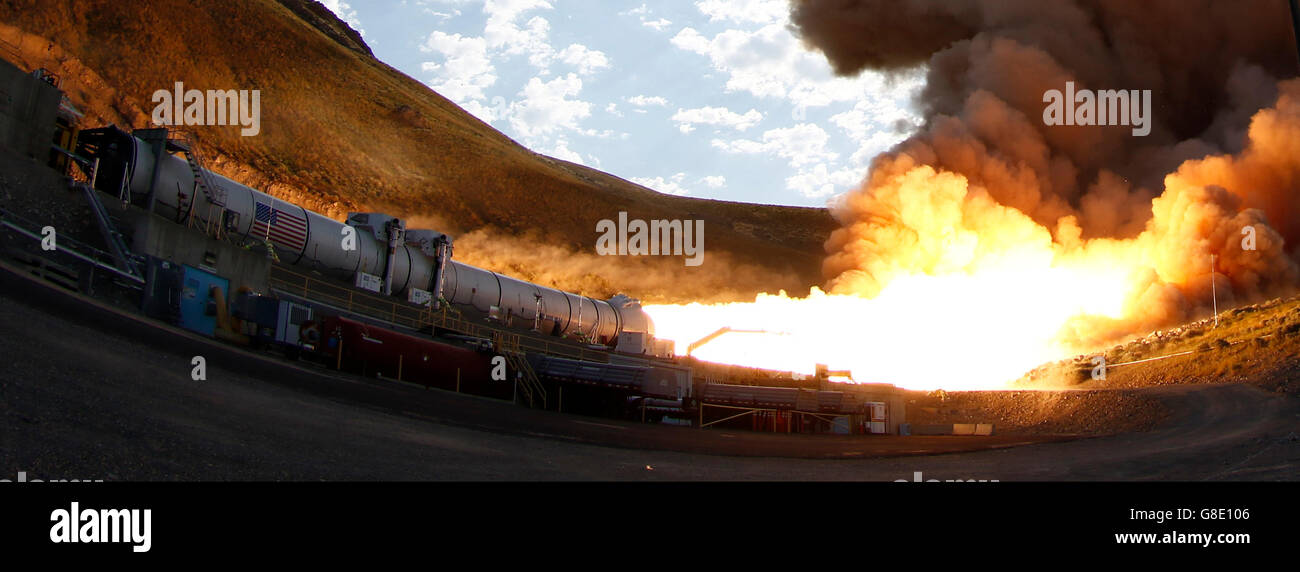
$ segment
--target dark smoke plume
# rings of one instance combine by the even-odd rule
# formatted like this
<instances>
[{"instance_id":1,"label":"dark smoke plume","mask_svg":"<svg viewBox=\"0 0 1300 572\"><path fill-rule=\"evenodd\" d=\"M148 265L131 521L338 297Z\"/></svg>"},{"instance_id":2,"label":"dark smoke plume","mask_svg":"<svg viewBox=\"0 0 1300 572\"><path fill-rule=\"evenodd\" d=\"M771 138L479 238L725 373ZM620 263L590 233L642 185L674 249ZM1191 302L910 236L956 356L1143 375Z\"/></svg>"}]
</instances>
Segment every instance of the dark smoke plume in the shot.
<instances>
[{"instance_id":1,"label":"dark smoke plume","mask_svg":"<svg viewBox=\"0 0 1300 572\"><path fill-rule=\"evenodd\" d=\"M927 121L918 133L875 160L863 186L833 206L842 227L828 240L825 270L833 291L872 295L897 275L952 267L942 234L967 232L981 240L965 263L974 271L983 253L1008 235L987 218L1006 214L986 203L1019 211L1049 232L1058 257L1111 256L1142 271L1125 320L1095 320L1075 327L1078 340L1097 343L1196 315L1208 306L1209 256L1218 256L1216 283L1223 280L1227 298L1242 301L1294 290L1300 277L1300 82L1283 80L1297 75L1297 52L1286 0L973 0L794 0L792 25L808 46L823 52L840 75L928 66L927 82L918 103ZM1048 126L1043 119L1045 91L1064 89L1067 81L1089 90L1151 90L1151 135L1137 138L1128 126ZM937 212L955 213L941 228L931 228L914 215L918 202ZM1242 251L1239 242L1244 225L1258 229L1258 251ZM921 168L961 176L955 187L947 177L938 183ZM947 199L958 204L949 212L934 206Z\"/></svg>"}]
</instances>

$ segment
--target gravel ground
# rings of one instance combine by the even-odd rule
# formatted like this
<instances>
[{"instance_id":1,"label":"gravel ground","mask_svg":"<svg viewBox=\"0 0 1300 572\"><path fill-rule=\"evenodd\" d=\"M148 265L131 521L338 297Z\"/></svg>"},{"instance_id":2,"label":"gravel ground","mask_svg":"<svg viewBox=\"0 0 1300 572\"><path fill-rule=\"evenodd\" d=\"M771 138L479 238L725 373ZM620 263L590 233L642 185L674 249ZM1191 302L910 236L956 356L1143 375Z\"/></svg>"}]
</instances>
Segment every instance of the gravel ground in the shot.
<instances>
[{"instance_id":1,"label":"gravel ground","mask_svg":"<svg viewBox=\"0 0 1300 572\"><path fill-rule=\"evenodd\" d=\"M69 190L64 180L59 174L42 164L0 149L0 207L13 211L30 220L35 224L52 226L60 233L97 246L102 243L88 206L80 193Z\"/></svg>"},{"instance_id":2,"label":"gravel ground","mask_svg":"<svg viewBox=\"0 0 1300 572\"><path fill-rule=\"evenodd\" d=\"M1299 400L1243 385L1166 387L1138 392L1141 397L1158 400L1171 412L1168 421L1151 431L1047 443L1004 437L1000 443L986 442L983 451L941 454L946 443L969 448L967 437L863 437L859 439L771 435L652 426L526 410L503 402L393 384L312 376L317 386L191 336L170 334L163 347L124 336L131 320L95 321L88 312L33 303L31 289L18 290L12 277L0 283L0 346L7 366L0 373L0 474L48 479L175 480L897 480L921 471L929 478L1021 480L1293 480L1300 479ZM192 347L208 354L208 379L199 383L189 378ZM895 443L894 456L872 458L872 447ZM789 458L792 452L839 458ZM689 452L701 448L734 454Z\"/></svg>"}]
</instances>

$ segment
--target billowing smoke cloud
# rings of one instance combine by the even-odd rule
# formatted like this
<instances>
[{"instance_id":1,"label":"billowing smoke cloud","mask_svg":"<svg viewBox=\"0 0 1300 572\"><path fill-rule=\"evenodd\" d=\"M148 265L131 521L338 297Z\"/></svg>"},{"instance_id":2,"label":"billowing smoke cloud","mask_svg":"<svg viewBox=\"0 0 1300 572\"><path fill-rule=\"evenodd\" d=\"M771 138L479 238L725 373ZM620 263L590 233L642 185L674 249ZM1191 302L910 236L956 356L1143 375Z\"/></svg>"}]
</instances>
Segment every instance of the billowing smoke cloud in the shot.
<instances>
[{"instance_id":1,"label":"billowing smoke cloud","mask_svg":"<svg viewBox=\"0 0 1300 572\"><path fill-rule=\"evenodd\" d=\"M1222 305L1293 291L1300 280L1300 80L1278 81L1296 75L1297 53L1285 0L1144 0L975 0L795 0L791 20L806 44L823 52L839 74L928 66L928 80L919 100L927 121L918 133L875 161L862 186L832 206L842 227L829 238L824 268L831 293L874 296L901 276L975 273L1031 251L1049 253L1052 265L1125 271L1126 293L1122 317L1084 317L1070 322L1062 335L1077 346L1093 345L1202 314L1210 305L1210 256L1217 256L1215 284ZM1045 91L1064 90L1067 82L1089 90L1151 90L1151 135L1135 137L1130 126L1048 126L1043 119ZM1242 250L1243 228L1256 235L1256 250Z\"/></svg>"}]
</instances>

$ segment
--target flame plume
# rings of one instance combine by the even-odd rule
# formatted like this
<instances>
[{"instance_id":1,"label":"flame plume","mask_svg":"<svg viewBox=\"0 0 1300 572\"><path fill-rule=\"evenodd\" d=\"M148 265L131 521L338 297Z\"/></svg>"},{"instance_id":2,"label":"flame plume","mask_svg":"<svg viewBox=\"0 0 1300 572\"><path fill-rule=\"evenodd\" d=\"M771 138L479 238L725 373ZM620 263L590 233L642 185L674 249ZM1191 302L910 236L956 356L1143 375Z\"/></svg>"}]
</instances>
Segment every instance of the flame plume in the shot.
<instances>
[{"instance_id":1,"label":"flame plume","mask_svg":"<svg viewBox=\"0 0 1300 572\"><path fill-rule=\"evenodd\" d=\"M1300 80L1277 80L1295 75L1295 51L1284 2L1263 2L971 1L804 0L793 3L792 20L807 44L823 51L839 73L928 66L928 79L919 104L927 115L923 129L874 161L862 184L831 205L840 227L826 243L825 288L805 298L761 294L753 303L648 307L661 337L678 340L678 349L722 326L781 333L725 336L697 350L700 359L810 373L816 363L853 370L857 381L885 381L912 388L996 388L1044 362L1094 350L1142 333L1203 316L1210 311L1212 282L1220 308L1292 292L1300 283ZM1155 109L1150 137L1133 137L1130 127L1051 127L1042 122L1043 93L1069 82L1095 89L1150 89Z\"/></svg>"}]
</instances>

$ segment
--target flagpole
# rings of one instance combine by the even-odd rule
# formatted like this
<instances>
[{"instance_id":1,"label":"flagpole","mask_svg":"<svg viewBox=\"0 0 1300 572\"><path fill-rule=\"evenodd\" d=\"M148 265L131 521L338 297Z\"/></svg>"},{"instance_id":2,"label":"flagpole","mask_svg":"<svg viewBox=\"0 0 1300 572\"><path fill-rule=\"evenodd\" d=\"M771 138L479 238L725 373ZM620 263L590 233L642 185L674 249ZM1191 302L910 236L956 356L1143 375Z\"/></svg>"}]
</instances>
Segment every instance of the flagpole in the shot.
<instances>
[{"instance_id":1,"label":"flagpole","mask_svg":"<svg viewBox=\"0 0 1300 572\"><path fill-rule=\"evenodd\" d=\"M264 238L264 245L267 250L267 258L278 262L278 258L274 251L274 247L269 237L272 222L274 218L274 209L272 203L267 205L266 230ZM262 205L255 200L254 217L256 222L256 218L257 207Z\"/></svg>"},{"instance_id":2,"label":"flagpole","mask_svg":"<svg viewBox=\"0 0 1300 572\"><path fill-rule=\"evenodd\" d=\"M275 210L273 206L273 202L266 205L268 209L266 239L269 243L269 234L273 223L275 218Z\"/></svg>"}]
</instances>

